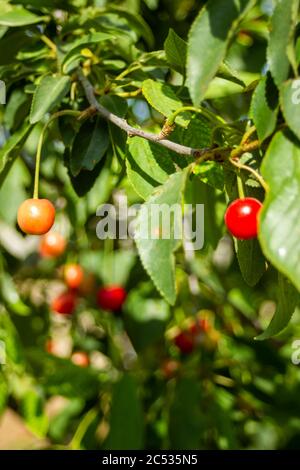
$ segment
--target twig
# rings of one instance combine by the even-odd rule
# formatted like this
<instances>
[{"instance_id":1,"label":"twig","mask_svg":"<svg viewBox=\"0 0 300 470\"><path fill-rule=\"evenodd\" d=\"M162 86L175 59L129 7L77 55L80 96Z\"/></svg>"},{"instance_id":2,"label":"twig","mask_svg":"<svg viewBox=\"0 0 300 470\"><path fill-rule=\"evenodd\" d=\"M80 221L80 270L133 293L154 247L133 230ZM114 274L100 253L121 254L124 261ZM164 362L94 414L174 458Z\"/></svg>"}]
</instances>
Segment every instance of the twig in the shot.
<instances>
[{"instance_id":1,"label":"twig","mask_svg":"<svg viewBox=\"0 0 300 470\"><path fill-rule=\"evenodd\" d=\"M95 96L94 89L89 80L84 75L80 68L77 73L80 82L84 90L87 99L91 107L92 107L105 119L111 122L126 132L128 136L132 137L135 136L141 137L149 141L154 142L179 154L188 156L199 157L209 151L211 149L197 149L189 147L164 139L160 139L160 134L155 134L141 130L129 125L127 121L112 113L98 102Z\"/></svg>"}]
</instances>

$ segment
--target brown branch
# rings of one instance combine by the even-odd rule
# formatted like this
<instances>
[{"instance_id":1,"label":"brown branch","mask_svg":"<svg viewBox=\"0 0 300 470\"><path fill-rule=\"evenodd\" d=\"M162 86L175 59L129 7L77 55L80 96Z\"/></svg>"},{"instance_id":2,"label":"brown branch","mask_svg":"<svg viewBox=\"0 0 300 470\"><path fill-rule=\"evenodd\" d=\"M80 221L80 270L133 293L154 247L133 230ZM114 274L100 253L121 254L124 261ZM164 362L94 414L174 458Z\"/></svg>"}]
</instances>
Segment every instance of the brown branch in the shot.
<instances>
[{"instance_id":1,"label":"brown branch","mask_svg":"<svg viewBox=\"0 0 300 470\"><path fill-rule=\"evenodd\" d=\"M100 104L96 98L93 87L89 80L84 75L81 69L78 69L77 73L80 82L84 90L87 99L91 107L95 109L99 115L123 130L131 137L136 136L141 137L149 141L154 142L179 154L190 156L197 158L210 151L210 149L197 149L185 146L171 141L164 138L161 140L161 134L155 134L141 130L129 125L127 121L112 113Z\"/></svg>"},{"instance_id":2,"label":"brown branch","mask_svg":"<svg viewBox=\"0 0 300 470\"><path fill-rule=\"evenodd\" d=\"M93 85L83 73L81 69L78 69L77 74L84 91L87 99L90 105L89 112L96 112L105 119L125 131L129 137L137 136L158 144L178 154L192 156L198 160L198 163L208 160L224 161L226 158L230 157L234 159L240 157L243 153L252 151L259 148L261 143L257 140L250 142L246 142L242 141L241 145L235 148L230 147L208 148L198 149L182 145L171 141L165 138L165 137L171 133L173 129L171 125L168 129L165 125L159 134L150 133L132 126L124 119L112 113L106 108L99 103L96 97Z\"/></svg>"}]
</instances>

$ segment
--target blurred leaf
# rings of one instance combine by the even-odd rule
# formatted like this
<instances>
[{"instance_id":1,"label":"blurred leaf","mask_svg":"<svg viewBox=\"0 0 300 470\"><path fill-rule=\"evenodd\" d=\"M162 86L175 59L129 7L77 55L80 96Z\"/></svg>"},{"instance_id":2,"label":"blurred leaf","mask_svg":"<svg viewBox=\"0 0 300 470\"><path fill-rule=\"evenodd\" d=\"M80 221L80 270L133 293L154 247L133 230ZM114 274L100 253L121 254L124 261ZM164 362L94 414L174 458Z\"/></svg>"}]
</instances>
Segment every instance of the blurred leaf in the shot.
<instances>
[{"instance_id":1,"label":"blurred leaf","mask_svg":"<svg viewBox=\"0 0 300 470\"><path fill-rule=\"evenodd\" d=\"M182 211L181 206L187 175L187 170L172 174L167 181L157 189L141 208L137 218L135 237L138 252L144 267L148 274L163 297L173 306L176 299L175 270L175 265L174 252L180 244L182 240L175 238L181 233L182 223ZM163 220L163 226L159 214L154 221L153 212L150 207L155 207L157 211L162 208L169 210L169 221L166 213L164 213ZM170 233L164 233L166 229Z\"/></svg>"},{"instance_id":2,"label":"blurred leaf","mask_svg":"<svg viewBox=\"0 0 300 470\"><path fill-rule=\"evenodd\" d=\"M201 448L201 440L206 429L205 404L199 383L194 378L182 378L177 382L170 406L169 425L169 431L170 445L172 449L180 450L189 449L197 449Z\"/></svg>"},{"instance_id":3,"label":"blurred leaf","mask_svg":"<svg viewBox=\"0 0 300 470\"><path fill-rule=\"evenodd\" d=\"M163 338L166 324L170 316L170 308L167 302L162 299L154 297L152 290L153 290L152 286L148 284L145 284L132 291L131 291L126 302L125 309L126 313L125 320L126 329L134 346L137 351L141 351L159 340Z\"/></svg>"},{"instance_id":4,"label":"blurred leaf","mask_svg":"<svg viewBox=\"0 0 300 470\"><path fill-rule=\"evenodd\" d=\"M277 307L274 315L269 325L265 331L254 339L259 340L264 340L276 335L280 333L288 324L297 306L300 306L300 294L290 282L283 276L280 274L278 275L277 298Z\"/></svg>"},{"instance_id":5,"label":"blurred leaf","mask_svg":"<svg viewBox=\"0 0 300 470\"><path fill-rule=\"evenodd\" d=\"M27 426L37 435L41 437L45 436L47 432L48 428L48 419L45 413L44 406L44 400L41 394L41 389L36 387L31 389L26 392L22 399L21 404L22 413L25 419Z\"/></svg>"},{"instance_id":6,"label":"blurred leaf","mask_svg":"<svg viewBox=\"0 0 300 470\"><path fill-rule=\"evenodd\" d=\"M138 393L137 386L132 377L125 373L118 382L114 385L112 397L110 420L110 430L105 447L106 449L113 450L137 450L143 448L144 434L144 422L142 408Z\"/></svg>"},{"instance_id":7,"label":"blurred leaf","mask_svg":"<svg viewBox=\"0 0 300 470\"><path fill-rule=\"evenodd\" d=\"M38 85L34 93L32 101L30 116L31 125L41 120L45 115L58 105L69 91L71 82L69 77L60 75L48 75L43 77L41 81Z\"/></svg>"},{"instance_id":8,"label":"blurred leaf","mask_svg":"<svg viewBox=\"0 0 300 470\"><path fill-rule=\"evenodd\" d=\"M249 240L235 240L235 244L238 261L241 271L243 277L245 281L248 285L252 287L256 285L260 280L266 270L266 261L262 253L259 243L257 239L253 239Z\"/></svg>"},{"instance_id":9,"label":"blurred leaf","mask_svg":"<svg viewBox=\"0 0 300 470\"><path fill-rule=\"evenodd\" d=\"M13 226L16 222L18 206L27 198L26 186L30 183L31 179L29 175L28 171L25 165L21 159L15 161L13 165L0 190L0 218Z\"/></svg>"},{"instance_id":10,"label":"blurred leaf","mask_svg":"<svg viewBox=\"0 0 300 470\"><path fill-rule=\"evenodd\" d=\"M18 157L23 146L32 129L32 126L26 122L25 122L23 126L10 137L8 139L0 150L0 187L1 187L16 158Z\"/></svg>"},{"instance_id":11,"label":"blurred leaf","mask_svg":"<svg viewBox=\"0 0 300 470\"><path fill-rule=\"evenodd\" d=\"M38 16L21 7L14 7L9 11L5 13L0 15L0 25L12 27L17 27L29 25L43 22L49 18L45 16Z\"/></svg>"}]
</instances>

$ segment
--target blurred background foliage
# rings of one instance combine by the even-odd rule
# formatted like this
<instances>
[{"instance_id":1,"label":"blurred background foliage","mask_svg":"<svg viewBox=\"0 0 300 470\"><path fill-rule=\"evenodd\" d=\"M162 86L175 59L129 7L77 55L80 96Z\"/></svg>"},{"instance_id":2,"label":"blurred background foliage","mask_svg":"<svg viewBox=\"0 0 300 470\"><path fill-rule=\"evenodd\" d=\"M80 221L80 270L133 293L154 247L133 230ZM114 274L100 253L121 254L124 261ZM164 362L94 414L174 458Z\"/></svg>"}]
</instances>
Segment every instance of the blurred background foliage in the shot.
<instances>
[{"instance_id":1,"label":"blurred background foliage","mask_svg":"<svg viewBox=\"0 0 300 470\"><path fill-rule=\"evenodd\" d=\"M100 203L117 201L120 196L126 194L130 204L142 202L120 167L122 147L116 130L112 130L117 149L110 148L105 166L85 196L78 197L64 165L66 140L70 131L67 119L61 119L50 130L44 146L41 174L41 193L57 203L58 212L56 227L68 242L67 251L58 258L42 258L38 252L38 239L22 236L15 226L17 208L24 198L29 197L33 183L34 156L41 125L35 127L0 190L0 339L5 345L5 365L0 366L0 409L3 419L0 423L0 448L22 448L27 447L89 449L274 449L300 448L300 369L291 362L293 340L300 336L299 314L295 314L289 328L277 338L263 342L253 340L268 324L276 308L276 273L270 268L255 288L250 287L242 280L231 240L225 233L222 221L226 205L223 193L196 177L189 184L189 199L205 203L205 248L189 258L180 250L177 261L178 298L174 307L170 307L158 294L141 265L132 241L99 241L96 236L96 210ZM21 4L37 14L53 15L45 33L53 37L56 33L55 20L65 32L75 31L80 17L87 19L91 7L121 7L134 16L143 18L141 35L141 23L125 20L129 41L124 43L124 66L120 52L105 65L108 73L117 74L131 62L138 48L144 51L162 49L170 27L185 39L202 2L195 0L144 0L104 1L70 0L65 2L20 0L10 4ZM8 138L8 129L19 130L30 106L31 85L21 77L27 67L42 70L49 59L44 49L33 44L15 50L17 36L5 44L5 30L1 29L1 76L10 78L7 105L1 107L1 143ZM229 51L228 62L250 83L257 79L264 68L268 33L267 21L273 7L272 1L262 1L245 20ZM76 259L84 269L87 282L79 297L76 312L71 319L54 315L49 307L53 298L65 288L62 276L62 265ZM251 99L247 92L238 94L234 84L216 80L208 95L211 107L231 121L246 117ZM114 314L100 310L95 301L97 286L116 282L126 287L129 294L121 314ZM152 130L159 129L162 119L141 97L127 100L130 119ZM182 352L175 339L181 331L186 332L202 321L191 352ZM83 351L89 356L90 366L81 368L70 360L73 351ZM178 83L177 75L154 67L153 76L163 75L174 84ZM31 438L16 432L25 426L32 433ZM20 26L12 34L22 36L24 28ZM64 15L71 15L72 20L61 21ZM1 1L0 6L5 10L6 2ZM192 132L189 138L198 139ZM8 66L14 56L12 68Z\"/></svg>"}]
</instances>

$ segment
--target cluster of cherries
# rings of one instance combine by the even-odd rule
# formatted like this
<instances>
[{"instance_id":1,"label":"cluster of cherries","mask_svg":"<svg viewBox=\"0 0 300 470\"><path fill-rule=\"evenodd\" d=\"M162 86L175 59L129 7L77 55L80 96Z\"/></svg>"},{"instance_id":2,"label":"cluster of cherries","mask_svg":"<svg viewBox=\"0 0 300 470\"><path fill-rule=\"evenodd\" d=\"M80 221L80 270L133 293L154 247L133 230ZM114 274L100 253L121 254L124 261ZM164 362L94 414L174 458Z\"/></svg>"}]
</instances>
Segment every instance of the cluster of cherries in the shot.
<instances>
[{"instance_id":1,"label":"cluster of cherries","mask_svg":"<svg viewBox=\"0 0 300 470\"><path fill-rule=\"evenodd\" d=\"M41 257L48 258L55 258L61 256L64 252L66 248L66 240L60 233L51 229L55 220L55 209L52 203L46 199L33 198L24 201L19 208L17 218L19 226L23 232L32 235L42 235L39 246L39 253ZM54 313L69 316L73 314L76 308L79 294L90 293L93 282L90 277L85 275L83 268L78 263L69 263L64 266L63 275L67 290L53 299L51 305L51 309ZM98 289L96 296L97 303L100 308L104 310L115 312L119 311L125 301L127 294L125 289L119 285L107 285ZM86 353L81 351L76 351L71 358L76 365L85 366L89 365L89 359ZM53 352L53 342L49 340L46 347L48 352Z\"/></svg>"}]
</instances>

